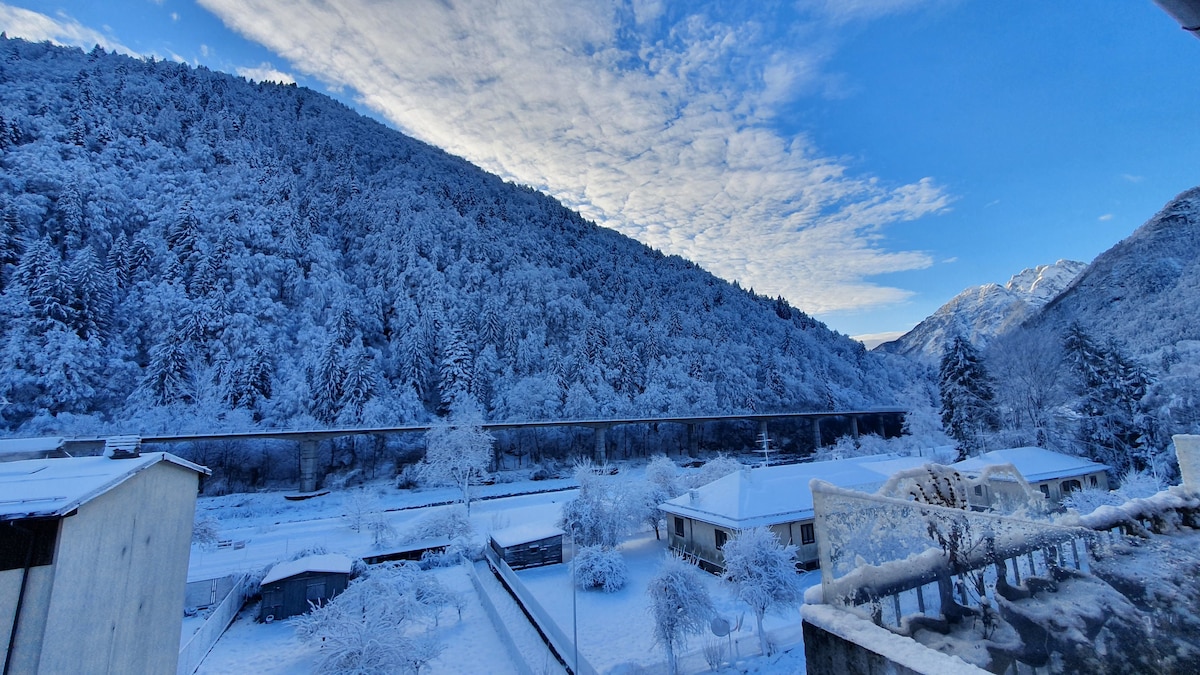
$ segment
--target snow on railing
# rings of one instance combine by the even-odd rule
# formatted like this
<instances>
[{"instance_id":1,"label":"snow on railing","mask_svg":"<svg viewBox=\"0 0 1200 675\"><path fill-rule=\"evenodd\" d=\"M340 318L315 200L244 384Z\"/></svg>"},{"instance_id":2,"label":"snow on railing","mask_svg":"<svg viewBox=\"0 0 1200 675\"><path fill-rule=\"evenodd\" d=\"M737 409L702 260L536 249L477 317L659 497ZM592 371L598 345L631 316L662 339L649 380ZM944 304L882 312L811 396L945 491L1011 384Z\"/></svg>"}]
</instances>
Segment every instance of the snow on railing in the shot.
<instances>
[{"instance_id":1,"label":"snow on railing","mask_svg":"<svg viewBox=\"0 0 1200 675\"><path fill-rule=\"evenodd\" d=\"M582 654L577 654L574 643L564 632L521 581L508 564L489 547L484 547L484 554L488 561L542 634L549 642L556 654L562 659L569 670L576 675L597 675L598 671L592 666ZM577 657L578 662L573 664Z\"/></svg>"}]
</instances>

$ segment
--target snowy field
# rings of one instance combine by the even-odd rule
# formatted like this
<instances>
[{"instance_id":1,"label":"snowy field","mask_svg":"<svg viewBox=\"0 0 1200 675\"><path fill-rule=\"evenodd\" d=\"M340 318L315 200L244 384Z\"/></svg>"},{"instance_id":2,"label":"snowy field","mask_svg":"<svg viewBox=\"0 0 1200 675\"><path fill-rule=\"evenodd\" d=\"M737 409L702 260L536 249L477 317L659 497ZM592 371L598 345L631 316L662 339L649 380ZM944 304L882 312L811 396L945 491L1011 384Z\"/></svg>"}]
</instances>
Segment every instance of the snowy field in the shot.
<instances>
[{"instance_id":1,"label":"snowy field","mask_svg":"<svg viewBox=\"0 0 1200 675\"><path fill-rule=\"evenodd\" d=\"M305 501L285 501L283 491L199 499L196 517L216 519L219 539L238 543L239 548L193 547L188 580L204 579L240 572L259 572L269 565L315 546L357 557L386 551L389 547L376 545L371 534L351 530L355 490L335 492ZM652 530L629 537L620 548L630 570L629 585L617 593L578 592L580 652L602 672L666 673L664 651L651 640L652 620L647 608L646 586L667 553L665 541L656 541ZM731 599L729 590L715 576L703 575L719 613L734 623L743 614L742 630L733 634L734 641L707 636L692 637L681 662L682 673L710 672L702 650L707 643L726 643L725 665L719 673L800 673L804 667L798 608L767 616L766 625L773 644L784 650L769 659L760 658L752 613ZM468 598L460 621L454 609L444 610L436 631L446 648L422 673L503 673L518 672L496 628L489 619L464 566L433 571L447 588ZM288 623L261 624L254 621L256 605L247 606L196 672L207 674L248 672L287 675L311 672L317 648L301 643ZM547 525L557 522L563 504L577 494L570 479L522 481L480 486L476 496L489 498L471 502L471 522L482 540L489 531L520 525ZM405 542L404 532L430 513L452 507L439 505L456 499L454 488L398 490L386 484L365 487L397 535L394 541ZM566 634L571 635L572 599L569 564L521 571L520 576ZM535 657L529 665L534 672L553 672L555 668ZM622 469L629 480L642 477L638 470ZM185 624L185 635L196 628ZM816 574L805 579L815 584Z\"/></svg>"}]
</instances>

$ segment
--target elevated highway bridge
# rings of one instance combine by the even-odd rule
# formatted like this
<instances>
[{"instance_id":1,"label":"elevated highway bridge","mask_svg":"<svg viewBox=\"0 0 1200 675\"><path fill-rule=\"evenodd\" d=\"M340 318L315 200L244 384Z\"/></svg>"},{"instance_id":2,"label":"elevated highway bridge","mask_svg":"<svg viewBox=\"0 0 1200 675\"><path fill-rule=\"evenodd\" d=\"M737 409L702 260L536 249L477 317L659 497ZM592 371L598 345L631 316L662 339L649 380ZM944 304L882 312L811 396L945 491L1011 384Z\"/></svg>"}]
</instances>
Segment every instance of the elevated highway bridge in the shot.
<instances>
[{"instance_id":1,"label":"elevated highway bridge","mask_svg":"<svg viewBox=\"0 0 1200 675\"><path fill-rule=\"evenodd\" d=\"M826 420L848 420L851 434L857 437L861 430L883 434L887 426L898 427L906 411L900 408L872 408L854 410L653 417L632 417L601 419L484 422L480 427L489 431L502 431L544 428L587 428L594 431L595 446L594 459L602 463L607 459L606 431L614 427L625 425L679 424L687 426L690 450L694 455L697 436L695 429L700 424L732 421L757 422L760 436L766 438L770 422L787 420L806 420L810 422L814 448L823 446L821 423ZM432 423L386 427L299 429L278 429L219 433L139 436L142 445L167 445L215 441L235 441L270 440L292 441L299 444L300 470L300 492L316 491L319 482L317 457L319 444L323 441L356 436L384 436L426 432L436 427L452 426L447 424ZM61 448L69 454L88 454L103 450L109 437L91 436L62 438Z\"/></svg>"}]
</instances>

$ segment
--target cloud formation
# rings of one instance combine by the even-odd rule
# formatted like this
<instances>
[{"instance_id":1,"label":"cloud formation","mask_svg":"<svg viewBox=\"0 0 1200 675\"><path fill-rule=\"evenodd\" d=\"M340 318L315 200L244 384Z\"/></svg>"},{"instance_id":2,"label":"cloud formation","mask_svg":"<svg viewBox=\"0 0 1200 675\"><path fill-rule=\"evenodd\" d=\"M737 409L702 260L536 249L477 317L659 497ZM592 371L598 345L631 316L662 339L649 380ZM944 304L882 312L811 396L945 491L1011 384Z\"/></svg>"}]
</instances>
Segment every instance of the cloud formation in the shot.
<instances>
[{"instance_id":1,"label":"cloud formation","mask_svg":"<svg viewBox=\"0 0 1200 675\"><path fill-rule=\"evenodd\" d=\"M902 300L912 293L871 281L875 275L929 267L933 261L926 252L890 250L884 235L887 226L946 210L951 199L931 178L904 185L856 172L850 161L823 153L806 136L781 134L779 114L798 99L838 88L824 70L839 27L945 0L805 0L798 11L771 3L700 3L665 0L498 0L487 2L420 0L392 3L369 0L198 0L233 29L279 54L292 67L338 90L350 90L366 105L414 136L467 159L507 179L539 188L588 217L656 248L694 260L719 275L769 295L781 294L810 313L869 308ZM292 80L288 74L265 64L237 72L253 79ZM94 31L86 38L58 41L71 44L91 41L126 52ZM53 30L87 31L64 17Z\"/></svg>"},{"instance_id":2,"label":"cloud formation","mask_svg":"<svg viewBox=\"0 0 1200 675\"><path fill-rule=\"evenodd\" d=\"M137 56L135 52L108 35L89 28L60 13L56 18L33 11L0 3L0 28L10 36L18 37L37 42L48 41L54 44L65 46L76 46L86 50L98 45L107 50Z\"/></svg>"}]
</instances>

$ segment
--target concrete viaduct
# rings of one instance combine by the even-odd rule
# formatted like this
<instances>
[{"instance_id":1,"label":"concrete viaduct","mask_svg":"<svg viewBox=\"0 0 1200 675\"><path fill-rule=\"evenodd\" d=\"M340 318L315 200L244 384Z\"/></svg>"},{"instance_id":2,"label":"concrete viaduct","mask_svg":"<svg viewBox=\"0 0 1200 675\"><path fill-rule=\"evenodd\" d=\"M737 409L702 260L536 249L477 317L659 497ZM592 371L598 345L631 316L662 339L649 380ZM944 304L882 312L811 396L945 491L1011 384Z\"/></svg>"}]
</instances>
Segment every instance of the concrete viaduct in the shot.
<instances>
[{"instance_id":1,"label":"concrete viaduct","mask_svg":"<svg viewBox=\"0 0 1200 675\"><path fill-rule=\"evenodd\" d=\"M899 408L878 408L865 410L688 416L541 421L529 422L484 422L480 427L492 431L562 427L584 427L594 430L596 460L602 463L607 460L606 431L620 425L659 424L680 424L688 426L689 450L694 454L698 436L695 432L696 425L722 421L757 421L761 437L766 437L769 421L804 419L810 421L814 447L822 447L821 422L828 419L848 419L853 437L857 438L860 431L860 420L869 417L877 421L879 427L865 430L882 432L883 418L902 420L906 411ZM208 434L141 436L141 444L174 444L213 441L284 440L300 443L300 492L316 491L320 479L317 460L319 443L329 439L357 436L383 436L408 433L425 432L443 424L425 424L391 427L295 430L270 430ZM107 437L77 437L63 439L63 450L71 454L82 454L101 451L105 446Z\"/></svg>"}]
</instances>

